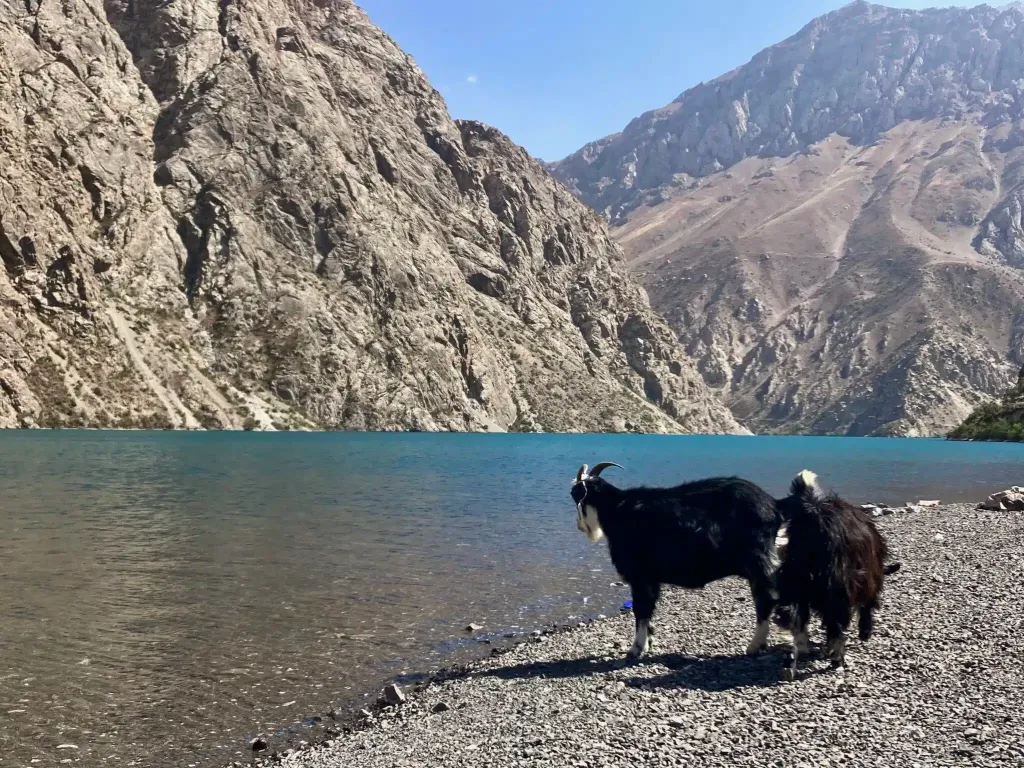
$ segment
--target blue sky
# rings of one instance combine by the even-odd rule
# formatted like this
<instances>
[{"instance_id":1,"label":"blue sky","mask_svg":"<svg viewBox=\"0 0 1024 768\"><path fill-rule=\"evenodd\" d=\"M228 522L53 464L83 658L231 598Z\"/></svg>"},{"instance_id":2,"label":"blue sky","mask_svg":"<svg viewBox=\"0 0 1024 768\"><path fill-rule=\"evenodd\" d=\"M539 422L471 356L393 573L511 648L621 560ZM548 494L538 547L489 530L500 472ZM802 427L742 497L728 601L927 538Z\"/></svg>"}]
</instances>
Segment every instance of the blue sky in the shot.
<instances>
[{"instance_id":1,"label":"blue sky","mask_svg":"<svg viewBox=\"0 0 1024 768\"><path fill-rule=\"evenodd\" d=\"M693 84L712 79L748 61L756 52L795 33L811 19L846 4L841 0L598 0L357 0L374 21L414 58L446 100L453 117L480 120L496 127L543 160L557 160L589 141L621 130L634 116L669 102ZM952 3L937 1L900 0L889 4L918 9Z\"/></svg>"}]
</instances>

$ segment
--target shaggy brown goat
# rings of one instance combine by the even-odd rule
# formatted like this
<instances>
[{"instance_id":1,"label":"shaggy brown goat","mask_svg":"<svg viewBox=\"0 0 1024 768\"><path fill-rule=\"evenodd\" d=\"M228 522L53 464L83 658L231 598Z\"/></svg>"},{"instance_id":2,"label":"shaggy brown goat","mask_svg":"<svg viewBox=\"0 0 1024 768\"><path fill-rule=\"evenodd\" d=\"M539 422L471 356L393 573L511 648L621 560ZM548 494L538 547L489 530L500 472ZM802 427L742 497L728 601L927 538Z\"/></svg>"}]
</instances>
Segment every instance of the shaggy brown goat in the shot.
<instances>
[{"instance_id":1,"label":"shaggy brown goat","mask_svg":"<svg viewBox=\"0 0 1024 768\"><path fill-rule=\"evenodd\" d=\"M793 648L785 675L790 681L795 677L799 656L807 652L808 640L807 628L812 611L820 616L827 636L827 652L833 668L841 669L845 663L846 634L855 612L859 612L859 639L866 642L871 636L874 626L874 613L878 606L885 577L899 569L901 564L884 565L889 556L886 542L867 513L834 494L825 494L819 489L814 473L804 469L792 482L789 497L778 502L786 521L786 543L780 552L781 564L776 577L780 596L777 622L793 632Z\"/></svg>"}]
</instances>

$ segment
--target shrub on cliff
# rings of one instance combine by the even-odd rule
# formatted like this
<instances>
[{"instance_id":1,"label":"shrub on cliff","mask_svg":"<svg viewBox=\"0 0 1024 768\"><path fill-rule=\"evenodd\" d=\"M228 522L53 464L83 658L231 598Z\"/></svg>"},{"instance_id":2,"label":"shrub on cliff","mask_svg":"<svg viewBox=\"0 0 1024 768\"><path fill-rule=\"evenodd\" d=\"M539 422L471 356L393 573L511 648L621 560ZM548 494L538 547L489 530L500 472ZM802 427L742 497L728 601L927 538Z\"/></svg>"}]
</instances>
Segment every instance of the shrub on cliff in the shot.
<instances>
[{"instance_id":1,"label":"shrub on cliff","mask_svg":"<svg viewBox=\"0 0 1024 768\"><path fill-rule=\"evenodd\" d=\"M959 426L949 433L948 438L956 440L976 440L1024 442L1024 381L1024 368L1018 376L1018 382L1004 394L1000 402L987 403L979 407Z\"/></svg>"}]
</instances>

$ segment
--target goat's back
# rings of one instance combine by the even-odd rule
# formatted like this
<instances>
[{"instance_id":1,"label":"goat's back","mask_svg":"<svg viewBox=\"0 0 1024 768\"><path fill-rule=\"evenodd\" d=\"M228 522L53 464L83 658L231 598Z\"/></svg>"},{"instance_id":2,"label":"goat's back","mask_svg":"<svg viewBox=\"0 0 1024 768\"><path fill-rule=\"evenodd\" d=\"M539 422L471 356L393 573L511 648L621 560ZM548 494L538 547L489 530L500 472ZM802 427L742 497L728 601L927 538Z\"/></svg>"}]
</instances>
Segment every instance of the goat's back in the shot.
<instances>
[{"instance_id":1,"label":"goat's back","mask_svg":"<svg viewBox=\"0 0 1024 768\"><path fill-rule=\"evenodd\" d=\"M647 580L693 588L733 575L745 577L762 572L770 558L780 519L773 497L752 482L737 477L720 477L701 480L663 489L639 488L622 492L617 512L606 531L613 561L627 582L639 574Z\"/></svg>"},{"instance_id":2,"label":"goat's back","mask_svg":"<svg viewBox=\"0 0 1024 768\"><path fill-rule=\"evenodd\" d=\"M888 555L886 542L867 513L833 494L829 497L814 499L806 498L789 507L786 536L788 541L783 551L778 578L784 602L790 602L800 595L813 605L842 600L852 606L870 604L876 601L883 585L885 561Z\"/></svg>"}]
</instances>

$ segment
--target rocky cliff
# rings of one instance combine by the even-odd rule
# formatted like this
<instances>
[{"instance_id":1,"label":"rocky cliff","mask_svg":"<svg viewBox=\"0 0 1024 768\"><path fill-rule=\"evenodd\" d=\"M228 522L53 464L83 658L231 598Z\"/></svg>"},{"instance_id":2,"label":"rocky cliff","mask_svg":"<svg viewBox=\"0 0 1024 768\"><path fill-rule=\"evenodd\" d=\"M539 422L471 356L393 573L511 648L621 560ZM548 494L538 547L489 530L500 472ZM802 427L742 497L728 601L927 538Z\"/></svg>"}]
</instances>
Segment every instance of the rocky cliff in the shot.
<instances>
[{"instance_id":1,"label":"rocky cliff","mask_svg":"<svg viewBox=\"0 0 1024 768\"><path fill-rule=\"evenodd\" d=\"M567 430L734 431L741 429L692 368L669 328L651 312L644 291L631 282L603 223L499 132L478 123L451 121L442 100L412 62L348 0L21 0L0 5L0 358L0 426L134 426L472 430Z\"/></svg>"},{"instance_id":2,"label":"rocky cliff","mask_svg":"<svg viewBox=\"0 0 1024 768\"><path fill-rule=\"evenodd\" d=\"M549 168L582 198L610 218L632 268L649 290L654 307L670 320L709 384L722 392L734 413L757 431L921 435L945 434L981 402L1003 391L1024 359L1024 170L1024 11L1019 7L906 11L858 2L813 21L793 37L756 55L749 63L632 122L622 133L597 142Z\"/></svg>"}]
</instances>

